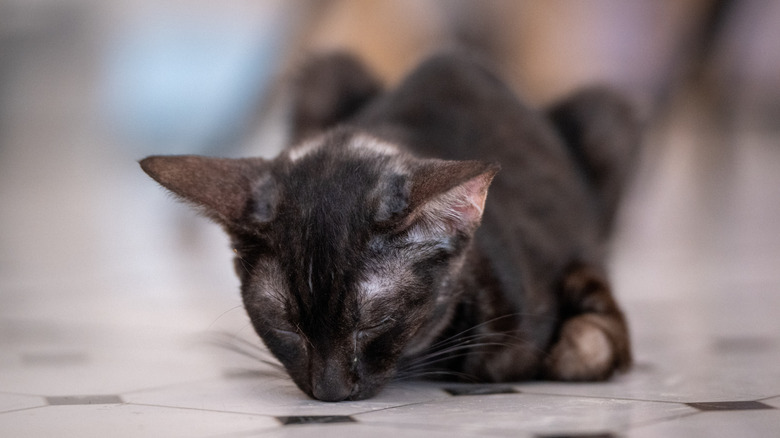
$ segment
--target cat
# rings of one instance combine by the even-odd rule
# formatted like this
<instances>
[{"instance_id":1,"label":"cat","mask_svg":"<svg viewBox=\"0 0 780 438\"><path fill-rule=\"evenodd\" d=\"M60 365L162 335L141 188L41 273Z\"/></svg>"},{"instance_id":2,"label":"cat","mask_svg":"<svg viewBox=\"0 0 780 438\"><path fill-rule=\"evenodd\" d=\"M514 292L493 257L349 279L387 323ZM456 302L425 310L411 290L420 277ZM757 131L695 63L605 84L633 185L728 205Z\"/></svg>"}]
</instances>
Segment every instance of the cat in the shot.
<instances>
[{"instance_id":1,"label":"cat","mask_svg":"<svg viewBox=\"0 0 780 438\"><path fill-rule=\"evenodd\" d=\"M639 144L639 125L630 107L619 96L603 88L587 88L543 110L529 110L481 58L464 52L452 51L430 55L393 90L386 90L359 61L343 53L315 57L303 66L295 82L291 114L291 145L272 160L257 158L232 159L195 156L150 156L139 162L145 173L223 227L232 241L244 305L256 332L304 394L323 401L357 400L372 397L397 376L437 377L479 382L497 382L539 378L568 381L597 381L629 368L632 359L627 322L612 295L604 267L605 249L621 195Z\"/></svg>"}]
</instances>

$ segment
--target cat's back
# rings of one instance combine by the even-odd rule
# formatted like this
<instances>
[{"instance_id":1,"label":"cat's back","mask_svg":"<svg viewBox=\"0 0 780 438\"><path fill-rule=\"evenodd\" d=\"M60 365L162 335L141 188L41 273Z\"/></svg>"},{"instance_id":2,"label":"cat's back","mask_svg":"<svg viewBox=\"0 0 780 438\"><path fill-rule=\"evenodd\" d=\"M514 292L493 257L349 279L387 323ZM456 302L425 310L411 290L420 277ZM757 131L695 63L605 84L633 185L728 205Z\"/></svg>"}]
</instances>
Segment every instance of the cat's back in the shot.
<instances>
[{"instance_id":1,"label":"cat's back","mask_svg":"<svg viewBox=\"0 0 780 438\"><path fill-rule=\"evenodd\" d=\"M500 163L502 168L491 184L481 227L476 238L499 271L507 288L516 290L531 278L522 279L517 272L518 264L527 266L524 274L544 283L574 255L590 252L598 226L591 195L581 171L554 126L544 113L528 107L481 59L465 53L451 52L434 56L425 61L394 90L380 97L354 119L360 125L381 136L404 145L420 156L445 159L494 161Z\"/></svg>"},{"instance_id":2,"label":"cat's back","mask_svg":"<svg viewBox=\"0 0 780 438\"><path fill-rule=\"evenodd\" d=\"M394 90L378 98L364 109L356 119L357 124L368 127L371 131L398 141L411 148L414 153L435 158L493 160L512 167L522 163L510 163L510 159L527 158L528 153L546 153L563 158L566 154L553 131L542 117L524 104L481 58L469 53L455 51L437 54L424 61Z\"/></svg>"},{"instance_id":3,"label":"cat's back","mask_svg":"<svg viewBox=\"0 0 780 438\"><path fill-rule=\"evenodd\" d=\"M500 210L514 210L513 204L524 210L549 210L555 205L568 204L568 215L588 215L586 183L569 150L545 113L528 107L494 72L481 58L468 53L455 51L435 55L425 61L394 90L376 99L356 117L355 123L380 136L403 145L419 156L444 159L493 161L501 164L502 170L492 182L488 204L501 204Z\"/></svg>"}]
</instances>

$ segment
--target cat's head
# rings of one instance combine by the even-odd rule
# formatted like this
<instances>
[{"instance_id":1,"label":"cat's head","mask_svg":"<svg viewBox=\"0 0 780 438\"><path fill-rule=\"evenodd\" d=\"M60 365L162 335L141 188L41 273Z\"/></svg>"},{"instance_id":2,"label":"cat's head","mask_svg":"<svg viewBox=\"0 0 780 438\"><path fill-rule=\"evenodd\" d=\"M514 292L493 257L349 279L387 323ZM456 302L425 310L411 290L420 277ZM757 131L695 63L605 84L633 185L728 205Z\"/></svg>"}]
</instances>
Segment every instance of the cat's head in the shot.
<instances>
[{"instance_id":1,"label":"cat's head","mask_svg":"<svg viewBox=\"0 0 780 438\"><path fill-rule=\"evenodd\" d=\"M414 338L421 338L436 326L433 318L446 312L457 285L448 284L459 269L472 236L480 222L488 187L499 166L475 161L448 161L414 158L397 147L353 130L338 130L287 150L275 159L223 159L194 156L154 156L140 161L144 170L167 189L196 206L225 228L233 241L245 307L256 330L299 387L311 397L328 401L365 398L374 395L396 372L397 362Z\"/></svg>"}]
</instances>

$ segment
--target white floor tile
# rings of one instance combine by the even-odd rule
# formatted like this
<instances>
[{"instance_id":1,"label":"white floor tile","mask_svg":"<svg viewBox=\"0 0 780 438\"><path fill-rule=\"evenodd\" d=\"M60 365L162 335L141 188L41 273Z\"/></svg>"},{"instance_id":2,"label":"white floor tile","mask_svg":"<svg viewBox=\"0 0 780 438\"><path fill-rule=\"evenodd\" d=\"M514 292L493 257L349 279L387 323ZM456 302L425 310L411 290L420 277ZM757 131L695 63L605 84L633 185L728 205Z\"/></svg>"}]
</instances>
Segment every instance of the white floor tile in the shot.
<instances>
[{"instance_id":1,"label":"white floor tile","mask_svg":"<svg viewBox=\"0 0 780 438\"><path fill-rule=\"evenodd\" d=\"M631 430L631 436L641 438L647 437L714 438L725 438L738 436L751 437L772 437L777 436L780 425L780 410L763 411L704 412L642 427L638 427Z\"/></svg>"},{"instance_id":2,"label":"white floor tile","mask_svg":"<svg viewBox=\"0 0 780 438\"><path fill-rule=\"evenodd\" d=\"M440 399L447 397L444 392L432 385L406 384L392 384L373 399L356 402L327 403L310 399L302 392L286 376L276 377L217 380L180 385L156 390L131 393L124 396L125 400L132 403L222 411L284 416L328 415L348 415Z\"/></svg>"},{"instance_id":3,"label":"white floor tile","mask_svg":"<svg viewBox=\"0 0 780 438\"><path fill-rule=\"evenodd\" d=\"M144 348L140 338L127 342L126 336L133 333L111 330L117 336L115 345L91 345L87 341L80 349L72 339L66 347L12 345L5 349L2 355L6 360L0 361L0 390L12 392L41 395L113 394L215 377L221 374L221 364L214 362L211 349L185 345L179 337L162 334L155 339L149 338Z\"/></svg>"},{"instance_id":4,"label":"white floor tile","mask_svg":"<svg viewBox=\"0 0 780 438\"><path fill-rule=\"evenodd\" d=\"M306 437L329 438L359 437L388 438L408 437L413 438L450 438L454 436L452 431L438 429L431 426L409 426L401 424L391 425L386 425L370 423L351 423L347 424L309 425L290 426L257 433L253 431L228 435L224 438L261 437L268 437L301 438ZM487 435L480 432L458 431L457 438L479 438L487 436L503 436L501 435ZM507 436L524 437L522 434L515 433Z\"/></svg>"},{"instance_id":5,"label":"white floor tile","mask_svg":"<svg viewBox=\"0 0 780 438\"><path fill-rule=\"evenodd\" d=\"M776 408L780 409L780 396L776 397L775 397L764 400L762 401L765 403Z\"/></svg>"},{"instance_id":6,"label":"white floor tile","mask_svg":"<svg viewBox=\"0 0 780 438\"><path fill-rule=\"evenodd\" d=\"M674 417L694 410L686 406L674 403L659 403L599 398L589 398L570 396L554 396L530 394L510 394L483 396L461 396L428 404L417 404L354 416L362 422L371 423L421 425L432 425L455 432L462 430L476 432L507 433L513 431L553 434L561 434L577 431L593 433L628 429L632 425Z\"/></svg>"},{"instance_id":7,"label":"white floor tile","mask_svg":"<svg viewBox=\"0 0 780 438\"><path fill-rule=\"evenodd\" d=\"M249 430L258 432L279 427L279 423L271 417L255 415L247 415L205 411L119 404L110 405L53 406L14 412L0 415L0 436L35 437L53 436L64 437L106 436L135 438L141 436L192 437L211 437Z\"/></svg>"},{"instance_id":8,"label":"white floor tile","mask_svg":"<svg viewBox=\"0 0 780 438\"><path fill-rule=\"evenodd\" d=\"M527 383L517 386L521 391L544 394L560 394L657 401L671 401L684 402L732 400L755 400L780 394L780 368L766 365L780 362L780 347L776 343L771 351L746 353L742 352L726 351L686 356L678 354L660 354L651 358L645 354L632 372L618 376L611 381L599 383L566 384L545 382L537 383Z\"/></svg>"},{"instance_id":9,"label":"white floor tile","mask_svg":"<svg viewBox=\"0 0 780 438\"><path fill-rule=\"evenodd\" d=\"M19 410L43 406L46 406L46 401L41 397L30 396L14 394L0 393L0 413L2 413Z\"/></svg>"}]
</instances>

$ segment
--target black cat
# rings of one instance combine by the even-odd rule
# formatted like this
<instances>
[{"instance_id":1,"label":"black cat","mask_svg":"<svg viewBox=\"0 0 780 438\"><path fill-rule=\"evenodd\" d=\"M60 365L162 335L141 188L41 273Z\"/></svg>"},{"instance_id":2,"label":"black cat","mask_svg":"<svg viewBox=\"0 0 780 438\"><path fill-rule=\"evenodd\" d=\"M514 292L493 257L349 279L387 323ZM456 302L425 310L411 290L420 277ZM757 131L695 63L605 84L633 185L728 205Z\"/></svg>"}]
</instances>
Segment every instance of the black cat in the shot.
<instances>
[{"instance_id":1,"label":"black cat","mask_svg":"<svg viewBox=\"0 0 780 438\"><path fill-rule=\"evenodd\" d=\"M245 307L258 334L303 392L319 400L333 401L371 397L396 375L437 376L489 382L537 378L564 380L600 380L631 365L631 355L626 322L612 296L603 268L605 247L621 191L637 148L638 128L631 111L618 97L602 89L585 90L543 112L530 111L483 63L468 54L452 52L431 57L410 74L395 90L385 92L361 64L344 54L317 58L304 67L298 78L293 111L293 145L273 160L208 158L196 156L152 156L141 161L142 168L158 182L223 226L232 239Z\"/></svg>"}]
</instances>

